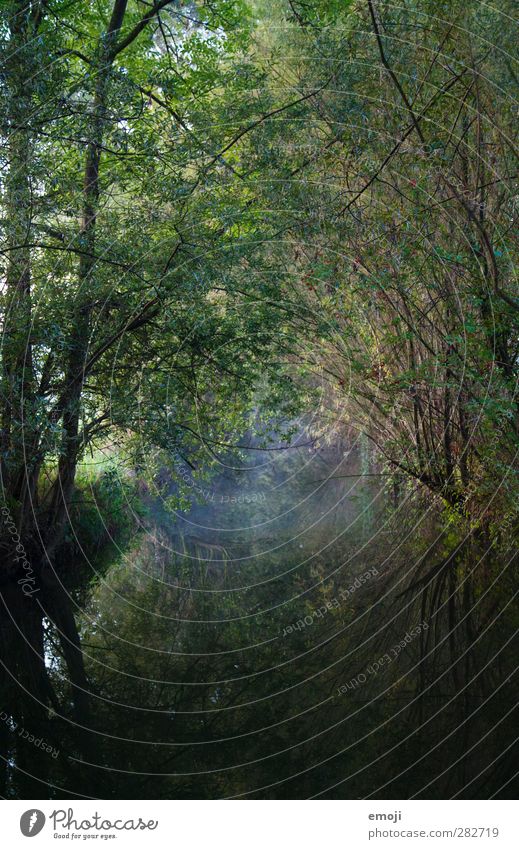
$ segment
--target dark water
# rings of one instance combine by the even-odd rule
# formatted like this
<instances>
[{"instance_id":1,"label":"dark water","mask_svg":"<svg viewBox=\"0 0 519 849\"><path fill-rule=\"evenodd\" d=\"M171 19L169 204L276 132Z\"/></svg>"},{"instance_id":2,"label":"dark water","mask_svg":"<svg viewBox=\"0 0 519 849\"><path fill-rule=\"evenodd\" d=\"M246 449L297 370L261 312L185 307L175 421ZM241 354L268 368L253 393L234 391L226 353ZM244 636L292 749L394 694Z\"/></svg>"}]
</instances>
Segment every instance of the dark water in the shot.
<instances>
[{"instance_id":1,"label":"dark water","mask_svg":"<svg viewBox=\"0 0 519 849\"><path fill-rule=\"evenodd\" d=\"M88 678L89 708L82 723L72 708L73 695L54 626L47 623L44 640L47 673L60 704L31 714L20 692L5 708L1 731L7 756L6 795L19 796L39 785L39 797L154 798L301 797L353 798L470 797L513 794L514 762L513 622L506 612L507 578L500 581L500 593L483 595L478 575L503 568L452 533L431 509L409 496L399 479L389 480L369 458L366 446L339 444L317 447L300 438L298 448L244 452L241 458L226 459L210 482L188 475L192 505L190 511L165 508L174 488L165 474L160 494L140 484L138 527L107 560L92 558L81 566L89 580L72 592ZM20 741L16 698L35 741Z\"/></svg>"}]
</instances>

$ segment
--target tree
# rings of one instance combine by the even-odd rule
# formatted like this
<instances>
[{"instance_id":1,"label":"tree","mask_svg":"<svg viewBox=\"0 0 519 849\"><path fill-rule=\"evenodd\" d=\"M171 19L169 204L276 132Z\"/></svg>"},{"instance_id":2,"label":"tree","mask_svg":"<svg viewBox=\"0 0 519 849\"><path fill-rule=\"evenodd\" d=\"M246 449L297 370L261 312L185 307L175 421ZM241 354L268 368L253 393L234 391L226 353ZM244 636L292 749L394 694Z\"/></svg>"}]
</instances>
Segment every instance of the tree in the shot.
<instances>
[{"instance_id":1,"label":"tree","mask_svg":"<svg viewBox=\"0 0 519 849\"><path fill-rule=\"evenodd\" d=\"M265 185L265 204L276 210L275 227L284 226L285 242L278 254L287 271L287 296L301 299L307 323L322 342L322 355L312 352L308 366L327 380L330 394L395 472L412 479L453 510L489 530L516 502L513 462L517 449L517 318L515 211L516 149L512 91L515 81L510 57L514 52L503 22L509 6L489 11L480 19L475 10L453 1L443 4L441 16L430 4L393 9L371 1L341 6L327 2L291 3L281 27L283 42L288 45L285 74L291 90L313 92L291 121L271 127L267 153L263 137L254 149L258 163L277 149L277 182ZM304 127L304 144L288 144L289 131L295 137ZM289 240L294 246L289 260L285 247ZM500 43L497 54L486 45ZM285 200L279 204L281 181Z\"/></svg>"},{"instance_id":2,"label":"tree","mask_svg":"<svg viewBox=\"0 0 519 849\"><path fill-rule=\"evenodd\" d=\"M247 202L234 170L219 154L235 143L220 117L233 100L238 127L254 106L248 91L251 74L236 75L249 40L246 8L233 0L187 7L169 0L145 4L123 0L93 4L13 0L3 9L3 75L1 81L5 182L3 191L5 283L2 293L1 479L5 510L0 543L5 554L2 583L7 626L13 633L9 674L26 692L27 725L42 725L49 707L67 714L67 706L58 704L46 671L42 640L47 616L59 631L72 689L76 722L83 728L88 722L88 683L60 552L68 527L78 465L87 448L121 438L140 460L149 451L166 450L170 458L191 457L198 446L214 455L214 447L244 428L259 373L275 369L266 360L278 314L248 286L245 302L240 288L247 273L241 242L247 225ZM231 55L237 58L231 70L225 62Z\"/></svg>"}]
</instances>

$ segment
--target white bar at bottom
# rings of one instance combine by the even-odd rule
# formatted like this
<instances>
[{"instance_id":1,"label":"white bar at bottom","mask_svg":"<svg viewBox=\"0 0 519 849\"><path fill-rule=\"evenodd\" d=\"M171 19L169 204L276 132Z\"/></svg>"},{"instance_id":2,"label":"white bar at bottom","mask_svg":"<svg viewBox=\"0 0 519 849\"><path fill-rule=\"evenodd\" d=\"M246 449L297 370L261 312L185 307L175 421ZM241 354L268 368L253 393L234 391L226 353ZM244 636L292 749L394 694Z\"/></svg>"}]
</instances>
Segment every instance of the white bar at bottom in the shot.
<instances>
[{"instance_id":1,"label":"white bar at bottom","mask_svg":"<svg viewBox=\"0 0 519 849\"><path fill-rule=\"evenodd\" d=\"M111 845L120 849L127 846L161 847L188 849L301 849L372 849L397 846L418 849L442 849L446 847L493 849L519 849L519 834L514 801L461 800L457 801L348 800L342 801L237 801L63 800L19 801L2 801L0 812L2 846L6 847L93 846ZM34 844L27 843L34 836Z\"/></svg>"}]
</instances>

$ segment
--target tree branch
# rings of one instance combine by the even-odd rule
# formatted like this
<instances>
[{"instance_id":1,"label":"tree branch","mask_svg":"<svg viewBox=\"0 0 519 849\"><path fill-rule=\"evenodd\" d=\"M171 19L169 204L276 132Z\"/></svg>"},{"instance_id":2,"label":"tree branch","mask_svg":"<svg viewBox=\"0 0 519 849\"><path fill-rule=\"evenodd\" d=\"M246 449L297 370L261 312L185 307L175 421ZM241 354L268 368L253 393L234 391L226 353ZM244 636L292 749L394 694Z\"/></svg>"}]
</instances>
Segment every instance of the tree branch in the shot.
<instances>
[{"instance_id":1,"label":"tree branch","mask_svg":"<svg viewBox=\"0 0 519 849\"><path fill-rule=\"evenodd\" d=\"M372 0L368 0L368 4L370 13L382 63L388 72L404 103L408 111L412 121L414 130L416 131L422 143L426 142L417 119L412 108L411 104L400 83L396 75L390 65L386 57L377 19L377 15Z\"/></svg>"},{"instance_id":2,"label":"tree branch","mask_svg":"<svg viewBox=\"0 0 519 849\"><path fill-rule=\"evenodd\" d=\"M124 50L133 42L152 19L160 10L175 1L173 0L158 0L154 4L138 23L134 27L128 34L113 46L110 52L110 59L113 60L118 54ZM116 5L122 5L126 6L127 0L117 0ZM114 13L115 15L115 6Z\"/></svg>"}]
</instances>

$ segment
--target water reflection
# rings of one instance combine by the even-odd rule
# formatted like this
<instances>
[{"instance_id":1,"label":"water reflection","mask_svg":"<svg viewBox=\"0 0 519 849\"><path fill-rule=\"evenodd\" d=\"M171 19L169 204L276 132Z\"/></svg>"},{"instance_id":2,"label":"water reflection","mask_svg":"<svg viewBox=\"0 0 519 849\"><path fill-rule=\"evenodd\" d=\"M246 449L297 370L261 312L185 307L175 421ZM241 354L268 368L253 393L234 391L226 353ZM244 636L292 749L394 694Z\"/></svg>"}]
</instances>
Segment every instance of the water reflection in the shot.
<instances>
[{"instance_id":1,"label":"water reflection","mask_svg":"<svg viewBox=\"0 0 519 849\"><path fill-rule=\"evenodd\" d=\"M318 450L305 446L290 452L257 452L249 470L223 469L205 493L195 492L190 512L165 509L176 488L165 475L161 496L141 485L139 528L110 563L83 575L71 592L79 625L88 689L88 711L77 713L77 687L70 687L71 651L67 657L55 625L36 605L22 607L13 587L3 593L4 719L0 725L5 758L5 795L34 798L73 796L131 798L307 797L318 794L357 798L372 794L387 798L453 795L486 796L512 773L512 759L505 754L497 767L488 766L509 742L514 701L512 687L500 685L512 671L510 650L496 652L496 681L481 672L483 656L491 656L511 635L506 617L478 643L492 606L503 607L501 597L477 601L477 584L471 577L476 550L440 530L435 516L368 465L359 450L339 445ZM46 657L45 672L30 658ZM42 623L41 630L28 624L31 616ZM28 736L18 735L20 720Z\"/></svg>"}]
</instances>

